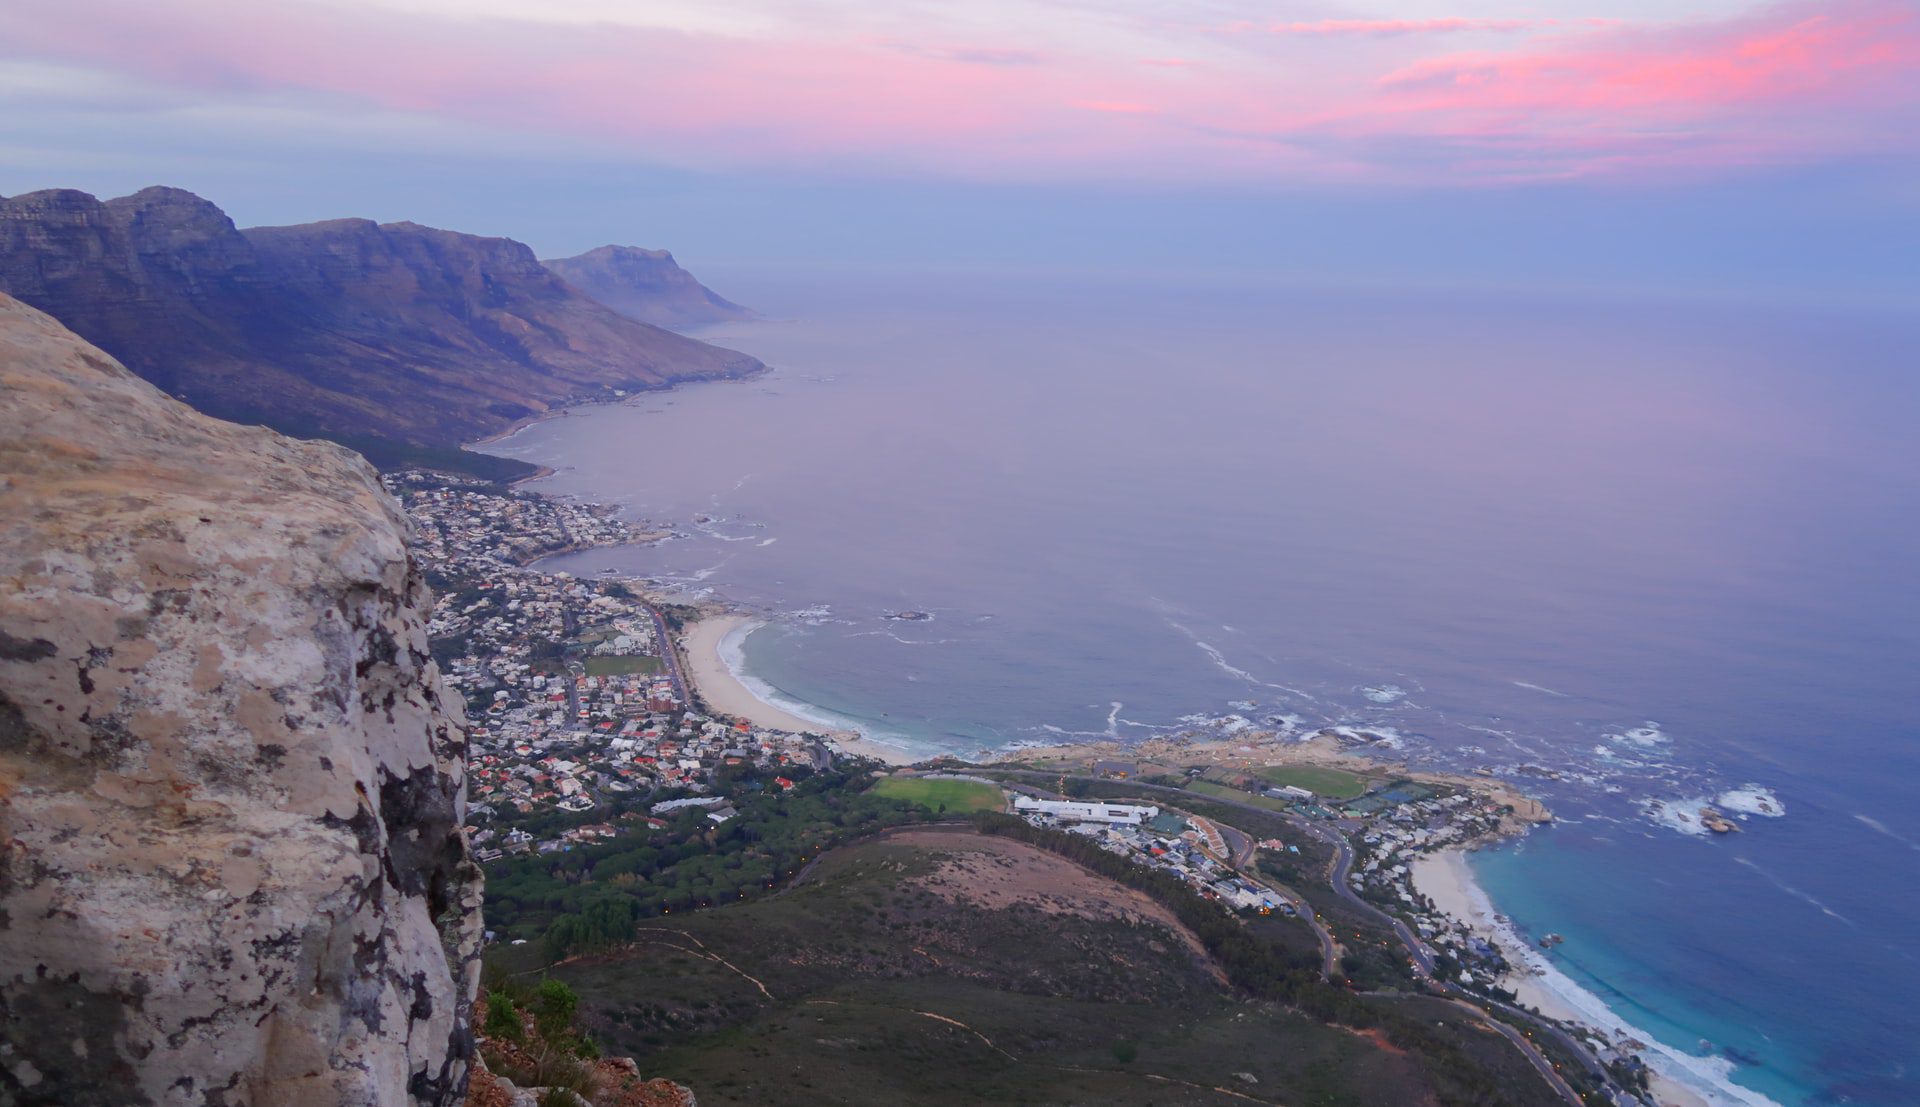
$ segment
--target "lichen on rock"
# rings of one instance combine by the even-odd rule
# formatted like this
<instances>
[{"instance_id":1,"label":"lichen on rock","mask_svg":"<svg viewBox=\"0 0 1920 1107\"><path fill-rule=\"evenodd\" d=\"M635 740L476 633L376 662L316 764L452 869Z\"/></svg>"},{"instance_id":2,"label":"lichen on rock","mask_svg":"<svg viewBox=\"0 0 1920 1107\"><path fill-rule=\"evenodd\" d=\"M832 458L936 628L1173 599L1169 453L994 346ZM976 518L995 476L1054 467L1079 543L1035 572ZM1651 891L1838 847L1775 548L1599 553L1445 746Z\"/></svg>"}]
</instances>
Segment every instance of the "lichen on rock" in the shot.
<instances>
[{"instance_id":1,"label":"lichen on rock","mask_svg":"<svg viewBox=\"0 0 1920 1107\"><path fill-rule=\"evenodd\" d=\"M34 309L0 298L0 1103L272 1105L447 1104L461 1101L473 1046L468 1020L478 971L478 872L463 841L465 724L428 657L425 584L407 549L407 522L365 462L345 449L216 421L171 400Z\"/></svg>"}]
</instances>

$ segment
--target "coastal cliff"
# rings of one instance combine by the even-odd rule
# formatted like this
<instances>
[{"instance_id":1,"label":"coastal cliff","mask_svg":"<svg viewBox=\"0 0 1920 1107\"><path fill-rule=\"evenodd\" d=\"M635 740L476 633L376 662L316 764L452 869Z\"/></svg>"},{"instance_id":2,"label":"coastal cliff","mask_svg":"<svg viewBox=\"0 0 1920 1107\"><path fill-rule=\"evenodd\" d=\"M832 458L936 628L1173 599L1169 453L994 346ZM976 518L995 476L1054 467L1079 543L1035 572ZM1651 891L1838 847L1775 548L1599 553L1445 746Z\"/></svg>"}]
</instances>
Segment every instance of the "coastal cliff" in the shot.
<instances>
[{"instance_id":1,"label":"coastal cliff","mask_svg":"<svg viewBox=\"0 0 1920 1107\"><path fill-rule=\"evenodd\" d=\"M50 314L160 388L211 415L344 442L387 464L410 456L406 447L450 449L566 403L694 380L747 376L765 369L758 360L625 317L554 275L521 243L401 223L378 224L361 218L240 231L218 206L180 189L151 188L105 203L81 191L47 190L0 200L0 290Z\"/></svg>"},{"instance_id":2,"label":"coastal cliff","mask_svg":"<svg viewBox=\"0 0 1920 1107\"><path fill-rule=\"evenodd\" d=\"M428 658L426 586L407 549L407 522L365 462L342 448L215 421L166 397L38 311L0 295L0 674L0 1102L84 1105L209 1104L343 1105L459 1103L474 1048L469 1023L478 969L480 879L463 839L465 722ZM221 235L179 251L182 285L207 278L232 241ZM91 260L87 279L107 283L122 258Z\"/></svg>"},{"instance_id":3,"label":"coastal cliff","mask_svg":"<svg viewBox=\"0 0 1920 1107\"><path fill-rule=\"evenodd\" d=\"M678 264L670 252L609 244L570 258L547 260L543 265L571 285L629 318L667 328L692 328L754 317L751 311L714 293Z\"/></svg>"}]
</instances>

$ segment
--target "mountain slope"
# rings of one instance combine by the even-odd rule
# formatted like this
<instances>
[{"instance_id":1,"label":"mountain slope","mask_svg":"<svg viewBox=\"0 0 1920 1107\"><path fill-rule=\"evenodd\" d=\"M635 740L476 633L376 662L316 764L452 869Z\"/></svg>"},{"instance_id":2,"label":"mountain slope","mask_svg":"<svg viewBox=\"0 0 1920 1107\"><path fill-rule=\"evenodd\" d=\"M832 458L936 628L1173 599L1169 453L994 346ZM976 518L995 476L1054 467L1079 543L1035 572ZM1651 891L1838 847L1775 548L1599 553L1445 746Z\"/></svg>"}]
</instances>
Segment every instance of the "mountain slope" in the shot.
<instances>
[{"instance_id":1,"label":"mountain slope","mask_svg":"<svg viewBox=\"0 0 1920 1107\"><path fill-rule=\"evenodd\" d=\"M169 399L41 313L0 294L0 565L0 866L0 1042L0 1103L139 1104L458 1104L473 1049L468 1019L478 972L480 879L464 840L466 733L457 700L448 701L428 654L426 584L407 550L407 522L364 461L338 447L216 421Z\"/></svg>"},{"instance_id":2,"label":"mountain slope","mask_svg":"<svg viewBox=\"0 0 1920 1107\"><path fill-rule=\"evenodd\" d=\"M752 375L765 369L757 360L624 317L549 273L523 244L400 223L382 225L354 219L240 231L217 206L179 189L153 188L104 203L84 193L57 189L0 200L0 290L46 311L150 381L210 414L355 444L452 447L567 402L689 381Z\"/></svg>"},{"instance_id":3,"label":"mountain slope","mask_svg":"<svg viewBox=\"0 0 1920 1107\"><path fill-rule=\"evenodd\" d=\"M571 285L629 318L663 327L682 329L753 317L752 312L713 293L679 265L668 251L609 245L569 258L544 261L544 265Z\"/></svg>"}]
</instances>

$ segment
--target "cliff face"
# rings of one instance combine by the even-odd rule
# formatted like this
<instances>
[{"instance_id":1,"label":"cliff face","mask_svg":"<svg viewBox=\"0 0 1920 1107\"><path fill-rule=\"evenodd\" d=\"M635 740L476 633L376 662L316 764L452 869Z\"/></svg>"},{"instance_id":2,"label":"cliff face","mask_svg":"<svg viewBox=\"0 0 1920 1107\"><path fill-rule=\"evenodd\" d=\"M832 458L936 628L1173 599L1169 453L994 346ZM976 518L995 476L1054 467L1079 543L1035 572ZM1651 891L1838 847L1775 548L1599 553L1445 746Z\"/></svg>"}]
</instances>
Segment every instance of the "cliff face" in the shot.
<instances>
[{"instance_id":1,"label":"cliff face","mask_svg":"<svg viewBox=\"0 0 1920 1107\"><path fill-rule=\"evenodd\" d=\"M472 1049L468 1016L477 975L479 878L463 842L465 725L427 657L425 586L406 549L406 521L365 462L339 447L218 422L167 398L35 310L0 295L0 655L0 1103L353 1105L458 1102ZM87 245L104 241L81 219L62 232ZM212 235L203 248L230 261L231 237ZM104 254L87 279L112 281ZM197 280L213 266L182 262Z\"/></svg>"},{"instance_id":2,"label":"cliff face","mask_svg":"<svg viewBox=\"0 0 1920 1107\"><path fill-rule=\"evenodd\" d=\"M544 265L574 287L628 317L662 327L688 328L753 317L751 311L718 296L681 268L668 251L608 245L571 258L548 260Z\"/></svg>"},{"instance_id":3,"label":"cliff face","mask_svg":"<svg viewBox=\"0 0 1920 1107\"><path fill-rule=\"evenodd\" d=\"M213 415L356 442L366 439L439 446L457 445L569 400L620 390L657 388L679 381L750 375L765 368L757 360L624 317L552 275L519 242L357 219L241 231L215 206L182 190L153 188L104 203L84 193L61 190L0 199L0 290L40 308L164 389Z\"/></svg>"}]
</instances>

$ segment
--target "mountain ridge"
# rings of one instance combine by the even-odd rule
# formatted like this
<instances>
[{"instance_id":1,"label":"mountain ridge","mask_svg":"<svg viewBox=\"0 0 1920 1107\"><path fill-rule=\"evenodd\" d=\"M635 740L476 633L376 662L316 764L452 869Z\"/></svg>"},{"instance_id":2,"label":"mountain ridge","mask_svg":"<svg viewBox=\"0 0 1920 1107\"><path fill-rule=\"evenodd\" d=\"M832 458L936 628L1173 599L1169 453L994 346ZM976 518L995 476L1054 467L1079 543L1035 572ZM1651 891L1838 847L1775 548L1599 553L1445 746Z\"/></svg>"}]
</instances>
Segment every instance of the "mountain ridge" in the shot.
<instances>
[{"instance_id":1,"label":"mountain ridge","mask_svg":"<svg viewBox=\"0 0 1920 1107\"><path fill-rule=\"evenodd\" d=\"M629 318L675 330L755 318L755 313L714 293L679 264L668 250L606 244L573 257L546 260L541 263L570 284Z\"/></svg>"},{"instance_id":2,"label":"mountain ridge","mask_svg":"<svg viewBox=\"0 0 1920 1107\"><path fill-rule=\"evenodd\" d=\"M51 315L161 388L210 415L348 443L372 455L453 449L569 403L694 381L748 377L766 370L762 362L626 317L555 276L520 242L422 226L348 218L291 226L239 229L218 206L186 190L157 186L105 202L77 190L46 190L0 199L0 289Z\"/></svg>"}]
</instances>

